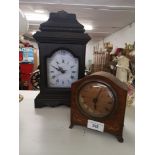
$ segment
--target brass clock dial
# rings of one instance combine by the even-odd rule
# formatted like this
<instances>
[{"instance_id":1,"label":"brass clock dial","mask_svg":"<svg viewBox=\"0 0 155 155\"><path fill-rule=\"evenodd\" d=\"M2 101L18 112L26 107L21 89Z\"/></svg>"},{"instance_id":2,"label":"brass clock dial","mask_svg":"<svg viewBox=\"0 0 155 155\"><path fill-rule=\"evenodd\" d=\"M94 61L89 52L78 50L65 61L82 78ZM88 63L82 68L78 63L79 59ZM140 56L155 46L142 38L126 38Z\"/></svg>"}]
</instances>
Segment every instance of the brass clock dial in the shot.
<instances>
[{"instance_id":1,"label":"brass clock dial","mask_svg":"<svg viewBox=\"0 0 155 155\"><path fill-rule=\"evenodd\" d=\"M104 83L96 81L92 81L84 84L80 87L78 98L78 102L79 106L83 113L89 116L97 118L103 118L111 114L115 107L115 101L116 101L114 92L109 86Z\"/></svg>"}]
</instances>

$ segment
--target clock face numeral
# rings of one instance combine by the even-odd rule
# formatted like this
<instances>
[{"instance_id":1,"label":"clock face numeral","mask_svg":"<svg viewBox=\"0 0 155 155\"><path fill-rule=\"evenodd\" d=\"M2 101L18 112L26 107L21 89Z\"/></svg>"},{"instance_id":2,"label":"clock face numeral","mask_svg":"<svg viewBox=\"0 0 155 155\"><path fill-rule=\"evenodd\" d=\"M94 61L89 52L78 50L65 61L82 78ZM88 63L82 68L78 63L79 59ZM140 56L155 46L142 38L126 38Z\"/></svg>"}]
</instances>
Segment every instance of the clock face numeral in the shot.
<instances>
[{"instance_id":1,"label":"clock face numeral","mask_svg":"<svg viewBox=\"0 0 155 155\"><path fill-rule=\"evenodd\" d=\"M78 79L79 63L78 59L72 55L69 51L65 50L57 50L52 56L47 58L47 75L48 87L53 87L53 88L57 87L62 88L70 88L72 83Z\"/></svg>"},{"instance_id":2,"label":"clock face numeral","mask_svg":"<svg viewBox=\"0 0 155 155\"><path fill-rule=\"evenodd\" d=\"M53 79L57 76L53 75L52 78Z\"/></svg>"},{"instance_id":3,"label":"clock face numeral","mask_svg":"<svg viewBox=\"0 0 155 155\"><path fill-rule=\"evenodd\" d=\"M70 76L71 79L74 79L74 76Z\"/></svg>"}]
</instances>

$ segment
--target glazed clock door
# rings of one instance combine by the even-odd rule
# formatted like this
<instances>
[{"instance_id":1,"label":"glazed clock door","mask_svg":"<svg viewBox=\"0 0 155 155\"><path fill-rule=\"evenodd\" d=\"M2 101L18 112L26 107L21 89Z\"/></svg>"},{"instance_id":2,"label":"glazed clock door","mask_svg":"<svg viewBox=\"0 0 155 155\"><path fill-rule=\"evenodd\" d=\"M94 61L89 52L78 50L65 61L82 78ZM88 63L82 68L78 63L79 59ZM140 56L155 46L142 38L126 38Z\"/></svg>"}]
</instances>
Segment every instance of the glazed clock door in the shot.
<instances>
[{"instance_id":1,"label":"glazed clock door","mask_svg":"<svg viewBox=\"0 0 155 155\"><path fill-rule=\"evenodd\" d=\"M85 114L93 118L103 118L108 116L112 113L115 108L115 103L116 99L113 91L107 85L102 82L95 81L91 81L91 82L86 83L81 86L78 97L78 101L80 108L84 114Z\"/></svg>"},{"instance_id":2,"label":"glazed clock door","mask_svg":"<svg viewBox=\"0 0 155 155\"><path fill-rule=\"evenodd\" d=\"M50 88L70 88L72 83L78 79L79 67L79 63L78 58L74 57L70 51L62 49L58 50L52 55L53 56L47 58L47 86Z\"/></svg>"}]
</instances>

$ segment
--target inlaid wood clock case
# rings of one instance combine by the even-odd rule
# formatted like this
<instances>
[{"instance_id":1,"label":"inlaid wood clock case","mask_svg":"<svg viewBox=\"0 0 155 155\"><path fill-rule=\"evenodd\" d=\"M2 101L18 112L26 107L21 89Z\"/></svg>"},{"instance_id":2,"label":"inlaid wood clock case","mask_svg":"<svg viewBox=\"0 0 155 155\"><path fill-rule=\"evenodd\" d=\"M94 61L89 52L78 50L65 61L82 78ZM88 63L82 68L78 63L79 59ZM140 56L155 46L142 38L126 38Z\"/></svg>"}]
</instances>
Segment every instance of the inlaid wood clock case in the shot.
<instances>
[{"instance_id":1,"label":"inlaid wood clock case","mask_svg":"<svg viewBox=\"0 0 155 155\"><path fill-rule=\"evenodd\" d=\"M123 131L124 121L126 105L127 91L127 85L116 78L116 77L109 73L105 72L97 72L95 73L87 76L73 83L71 89L72 89L71 102L71 122L70 127L71 129L74 125L78 125L87 126L88 120L91 120L99 122L104 124L104 131L102 132L107 132L114 135L117 139L119 142L123 142L123 135L122 137ZM97 96L97 98L93 98L92 96ZM83 95L83 97L81 100L81 95ZM96 107L96 106L98 106L98 111ZM88 93L85 92L88 91ZM96 94L98 95L93 95ZM113 94L113 99L112 97Z\"/></svg>"}]
</instances>

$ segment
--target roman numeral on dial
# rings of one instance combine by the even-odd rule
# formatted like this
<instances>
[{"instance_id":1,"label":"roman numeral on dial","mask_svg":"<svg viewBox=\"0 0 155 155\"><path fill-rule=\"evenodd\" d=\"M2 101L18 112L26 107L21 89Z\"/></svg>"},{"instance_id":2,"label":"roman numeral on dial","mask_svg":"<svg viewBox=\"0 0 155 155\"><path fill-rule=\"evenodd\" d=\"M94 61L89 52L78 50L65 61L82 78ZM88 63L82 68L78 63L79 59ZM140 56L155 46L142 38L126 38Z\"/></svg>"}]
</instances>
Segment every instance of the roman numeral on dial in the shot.
<instances>
[{"instance_id":1,"label":"roman numeral on dial","mask_svg":"<svg viewBox=\"0 0 155 155\"><path fill-rule=\"evenodd\" d=\"M53 79L57 76L53 75L52 78Z\"/></svg>"},{"instance_id":2,"label":"roman numeral on dial","mask_svg":"<svg viewBox=\"0 0 155 155\"><path fill-rule=\"evenodd\" d=\"M74 76L71 75L70 78L73 79L74 79Z\"/></svg>"}]
</instances>

